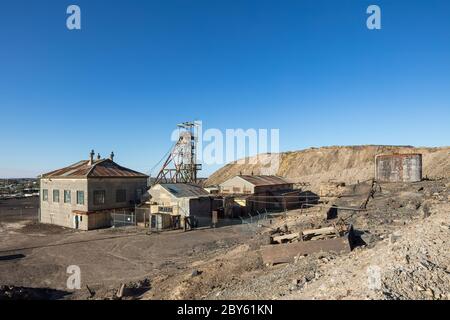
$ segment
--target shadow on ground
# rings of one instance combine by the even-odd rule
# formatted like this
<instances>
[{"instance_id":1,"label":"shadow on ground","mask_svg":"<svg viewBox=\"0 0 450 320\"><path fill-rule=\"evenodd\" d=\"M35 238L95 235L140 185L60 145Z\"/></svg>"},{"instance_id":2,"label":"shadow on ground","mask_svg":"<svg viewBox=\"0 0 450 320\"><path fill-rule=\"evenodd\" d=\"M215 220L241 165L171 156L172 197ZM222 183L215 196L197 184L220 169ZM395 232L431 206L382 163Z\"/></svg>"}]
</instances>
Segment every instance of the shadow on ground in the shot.
<instances>
[{"instance_id":1,"label":"shadow on ground","mask_svg":"<svg viewBox=\"0 0 450 320\"><path fill-rule=\"evenodd\" d=\"M0 300L61 300L72 293L64 291L45 288L28 288L24 287L4 286L0 286Z\"/></svg>"}]
</instances>

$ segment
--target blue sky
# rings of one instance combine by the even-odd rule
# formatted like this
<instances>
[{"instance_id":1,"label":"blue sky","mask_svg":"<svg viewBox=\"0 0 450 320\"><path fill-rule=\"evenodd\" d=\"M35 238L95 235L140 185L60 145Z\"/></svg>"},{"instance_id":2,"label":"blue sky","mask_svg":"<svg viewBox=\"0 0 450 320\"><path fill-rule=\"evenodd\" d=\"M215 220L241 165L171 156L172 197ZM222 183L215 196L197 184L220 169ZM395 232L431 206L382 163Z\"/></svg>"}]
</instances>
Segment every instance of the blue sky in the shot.
<instances>
[{"instance_id":1,"label":"blue sky","mask_svg":"<svg viewBox=\"0 0 450 320\"><path fill-rule=\"evenodd\" d=\"M170 134L178 122L202 119L205 128L268 128L280 128L280 150L297 150L313 146L371 144L441 146L450 144L450 2L445 0L417 1L392 0L388 1L340 0L321 1L229 0L152 0L110 1L96 0L48 1L2 0L0 10L0 177L33 176L87 158L92 147L104 155L114 149L118 163L146 172L158 161L171 145ZM69 31L66 27L66 8L71 4L80 5L82 12L82 31ZM382 12L382 30L371 31L366 28L366 8L371 4L380 5ZM216 168L206 168L205 175Z\"/></svg>"}]
</instances>

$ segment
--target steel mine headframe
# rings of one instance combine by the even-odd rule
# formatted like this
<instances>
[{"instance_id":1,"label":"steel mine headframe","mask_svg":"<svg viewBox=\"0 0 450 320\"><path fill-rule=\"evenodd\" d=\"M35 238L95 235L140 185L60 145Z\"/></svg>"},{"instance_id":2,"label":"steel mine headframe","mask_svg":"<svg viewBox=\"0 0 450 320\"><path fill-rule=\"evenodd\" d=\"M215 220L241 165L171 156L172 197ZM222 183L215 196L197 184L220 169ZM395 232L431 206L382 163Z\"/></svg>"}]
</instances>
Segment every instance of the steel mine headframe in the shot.
<instances>
[{"instance_id":1,"label":"steel mine headframe","mask_svg":"<svg viewBox=\"0 0 450 320\"><path fill-rule=\"evenodd\" d=\"M178 135L178 140L170 152L155 180L154 185L160 183L191 183L195 184L198 182L197 178L197 174L201 169L201 164L197 164L197 145L198 139L197 134L197 130L200 125L198 122L184 122L184 123L177 125L179 134Z\"/></svg>"}]
</instances>

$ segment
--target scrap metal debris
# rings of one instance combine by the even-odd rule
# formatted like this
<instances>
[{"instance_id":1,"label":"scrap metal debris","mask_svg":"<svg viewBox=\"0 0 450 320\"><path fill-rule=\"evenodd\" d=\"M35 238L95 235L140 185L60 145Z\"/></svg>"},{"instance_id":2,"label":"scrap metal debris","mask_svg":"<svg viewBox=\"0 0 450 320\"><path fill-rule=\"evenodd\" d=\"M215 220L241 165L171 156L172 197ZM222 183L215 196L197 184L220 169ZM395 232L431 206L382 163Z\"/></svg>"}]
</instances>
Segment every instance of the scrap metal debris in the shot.
<instances>
[{"instance_id":1,"label":"scrap metal debris","mask_svg":"<svg viewBox=\"0 0 450 320\"><path fill-rule=\"evenodd\" d=\"M272 243L282 243L277 245L269 245L261 247L261 253L264 263L270 265L294 262L296 257L311 254L318 252L326 252L347 253L351 251L355 242L354 230L352 225L344 227L339 225L325 228L304 231L275 237L271 237ZM298 242L283 243L285 241L292 241L295 240Z\"/></svg>"}]
</instances>

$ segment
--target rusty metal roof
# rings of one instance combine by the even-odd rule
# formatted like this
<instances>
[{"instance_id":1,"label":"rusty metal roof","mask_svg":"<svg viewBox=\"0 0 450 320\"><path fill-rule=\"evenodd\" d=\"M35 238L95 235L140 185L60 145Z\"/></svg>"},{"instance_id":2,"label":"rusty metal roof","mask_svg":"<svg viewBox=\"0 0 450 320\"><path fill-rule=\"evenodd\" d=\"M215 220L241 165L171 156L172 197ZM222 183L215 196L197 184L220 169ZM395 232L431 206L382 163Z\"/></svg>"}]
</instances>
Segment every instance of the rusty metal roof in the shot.
<instances>
[{"instance_id":1,"label":"rusty metal roof","mask_svg":"<svg viewBox=\"0 0 450 320\"><path fill-rule=\"evenodd\" d=\"M264 186L275 185L292 184L283 178L277 176L261 175L241 175L239 177L254 185L255 186Z\"/></svg>"},{"instance_id":2,"label":"rusty metal roof","mask_svg":"<svg viewBox=\"0 0 450 320\"><path fill-rule=\"evenodd\" d=\"M89 160L83 160L67 167L50 172L42 175L41 178L86 178L90 177L97 178L118 178L125 177L147 178L148 176L144 174L121 166L109 159L103 159L99 160L95 160L92 165L89 164Z\"/></svg>"}]
</instances>

